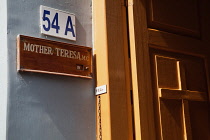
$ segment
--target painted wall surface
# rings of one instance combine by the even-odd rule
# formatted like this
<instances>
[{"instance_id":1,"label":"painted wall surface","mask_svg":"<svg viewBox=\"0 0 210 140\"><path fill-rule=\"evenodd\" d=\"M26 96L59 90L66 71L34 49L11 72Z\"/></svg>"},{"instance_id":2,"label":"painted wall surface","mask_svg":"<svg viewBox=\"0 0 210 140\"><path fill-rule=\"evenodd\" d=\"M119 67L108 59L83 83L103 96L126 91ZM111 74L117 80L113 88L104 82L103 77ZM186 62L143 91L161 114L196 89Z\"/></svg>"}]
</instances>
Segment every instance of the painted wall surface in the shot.
<instances>
[{"instance_id":1,"label":"painted wall surface","mask_svg":"<svg viewBox=\"0 0 210 140\"><path fill-rule=\"evenodd\" d=\"M25 72L23 73L17 73L16 68L16 38L18 34L42 38L46 38L52 40L59 41L86 46L92 47L92 11L91 0L7 0L8 6L8 25L7 29L8 35L8 75L9 81L8 90L8 109L7 140L94 140L96 136L95 131L95 108L94 85L94 80L63 76ZM41 35L39 26L40 22L39 12L40 5L43 5L76 14L76 21L77 41L70 41L49 36Z\"/></svg>"},{"instance_id":2,"label":"painted wall surface","mask_svg":"<svg viewBox=\"0 0 210 140\"><path fill-rule=\"evenodd\" d=\"M5 140L6 138L6 125L7 107L7 90L8 78L7 71L8 73L7 61L8 57L7 52L7 0L1 0L0 9L0 70L1 68L0 75L0 140Z\"/></svg>"}]
</instances>

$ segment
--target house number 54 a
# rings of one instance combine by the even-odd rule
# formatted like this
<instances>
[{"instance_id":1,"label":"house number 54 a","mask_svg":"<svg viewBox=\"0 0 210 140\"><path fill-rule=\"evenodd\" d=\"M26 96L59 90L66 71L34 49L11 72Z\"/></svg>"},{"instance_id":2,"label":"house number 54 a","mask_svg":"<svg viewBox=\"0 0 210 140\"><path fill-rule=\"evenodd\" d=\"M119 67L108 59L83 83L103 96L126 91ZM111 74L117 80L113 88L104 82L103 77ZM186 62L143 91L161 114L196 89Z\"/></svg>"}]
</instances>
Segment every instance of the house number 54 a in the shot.
<instances>
[{"instance_id":1,"label":"house number 54 a","mask_svg":"<svg viewBox=\"0 0 210 140\"><path fill-rule=\"evenodd\" d=\"M41 12L40 10L41 16L40 14L41 29L41 33L48 35L72 40L76 40L75 19L75 15L62 11L44 6L41 6L40 8Z\"/></svg>"}]
</instances>

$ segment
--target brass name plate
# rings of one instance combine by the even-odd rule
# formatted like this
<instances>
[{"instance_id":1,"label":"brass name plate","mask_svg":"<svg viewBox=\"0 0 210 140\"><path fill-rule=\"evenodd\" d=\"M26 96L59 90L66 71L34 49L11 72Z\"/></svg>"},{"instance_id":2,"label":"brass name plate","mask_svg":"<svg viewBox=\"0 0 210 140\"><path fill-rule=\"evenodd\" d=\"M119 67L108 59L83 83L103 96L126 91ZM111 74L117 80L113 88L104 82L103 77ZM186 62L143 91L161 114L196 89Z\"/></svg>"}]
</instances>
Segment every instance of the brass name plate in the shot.
<instances>
[{"instance_id":1,"label":"brass name plate","mask_svg":"<svg viewBox=\"0 0 210 140\"><path fill-rule=\"evenodd\" d=\"M44 73L71 76L88 78L92 78L92 48L65 43L43 39L19 35L17 38L17 67L18 71L26 71Z\"/></svg>"}]
</instances>

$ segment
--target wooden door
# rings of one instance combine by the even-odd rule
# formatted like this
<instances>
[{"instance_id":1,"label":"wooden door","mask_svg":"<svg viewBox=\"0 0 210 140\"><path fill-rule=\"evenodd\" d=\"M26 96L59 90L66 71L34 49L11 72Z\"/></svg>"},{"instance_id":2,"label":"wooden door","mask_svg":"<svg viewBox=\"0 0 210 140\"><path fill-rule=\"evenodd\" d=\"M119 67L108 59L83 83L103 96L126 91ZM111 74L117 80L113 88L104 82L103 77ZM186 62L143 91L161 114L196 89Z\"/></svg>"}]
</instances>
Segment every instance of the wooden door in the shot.
<instances>
[{"instance_id":1,"label":"wooden door","mask_svg":"<svg viewBox=\"0 0 210 140\"><path fill-rule=\"evenodd\" d=\"M206 0L129 0L128 4L130 41L131 57L132 80L133 84L135 131L136 139L151 140L210 140L209 92L210 44L210 20L209 16L210 10L210 1Z\"/></svg>"}]
</instances>

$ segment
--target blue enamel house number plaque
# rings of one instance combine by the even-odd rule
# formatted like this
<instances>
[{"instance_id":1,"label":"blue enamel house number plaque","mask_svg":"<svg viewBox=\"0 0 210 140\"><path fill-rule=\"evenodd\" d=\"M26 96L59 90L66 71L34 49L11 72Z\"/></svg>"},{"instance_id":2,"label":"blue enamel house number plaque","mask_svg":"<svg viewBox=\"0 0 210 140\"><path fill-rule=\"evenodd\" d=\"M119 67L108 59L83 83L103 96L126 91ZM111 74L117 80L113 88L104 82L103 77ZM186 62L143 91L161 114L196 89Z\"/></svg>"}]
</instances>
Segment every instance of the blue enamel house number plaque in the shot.
<instances>
[{"instance_id":1,"label":"blue enamel house number plaque","mask_svg":"<svg viewBox=\"0 0 210 140\"><path fill-rule=\"evenodd\" d=\"M62 38L71 40L76 41L76 30L75 15L64 11L59 10L44 6L41 5L40 8L40 21L41 33L52 36Z\"/></svg>"}]
</instances>

